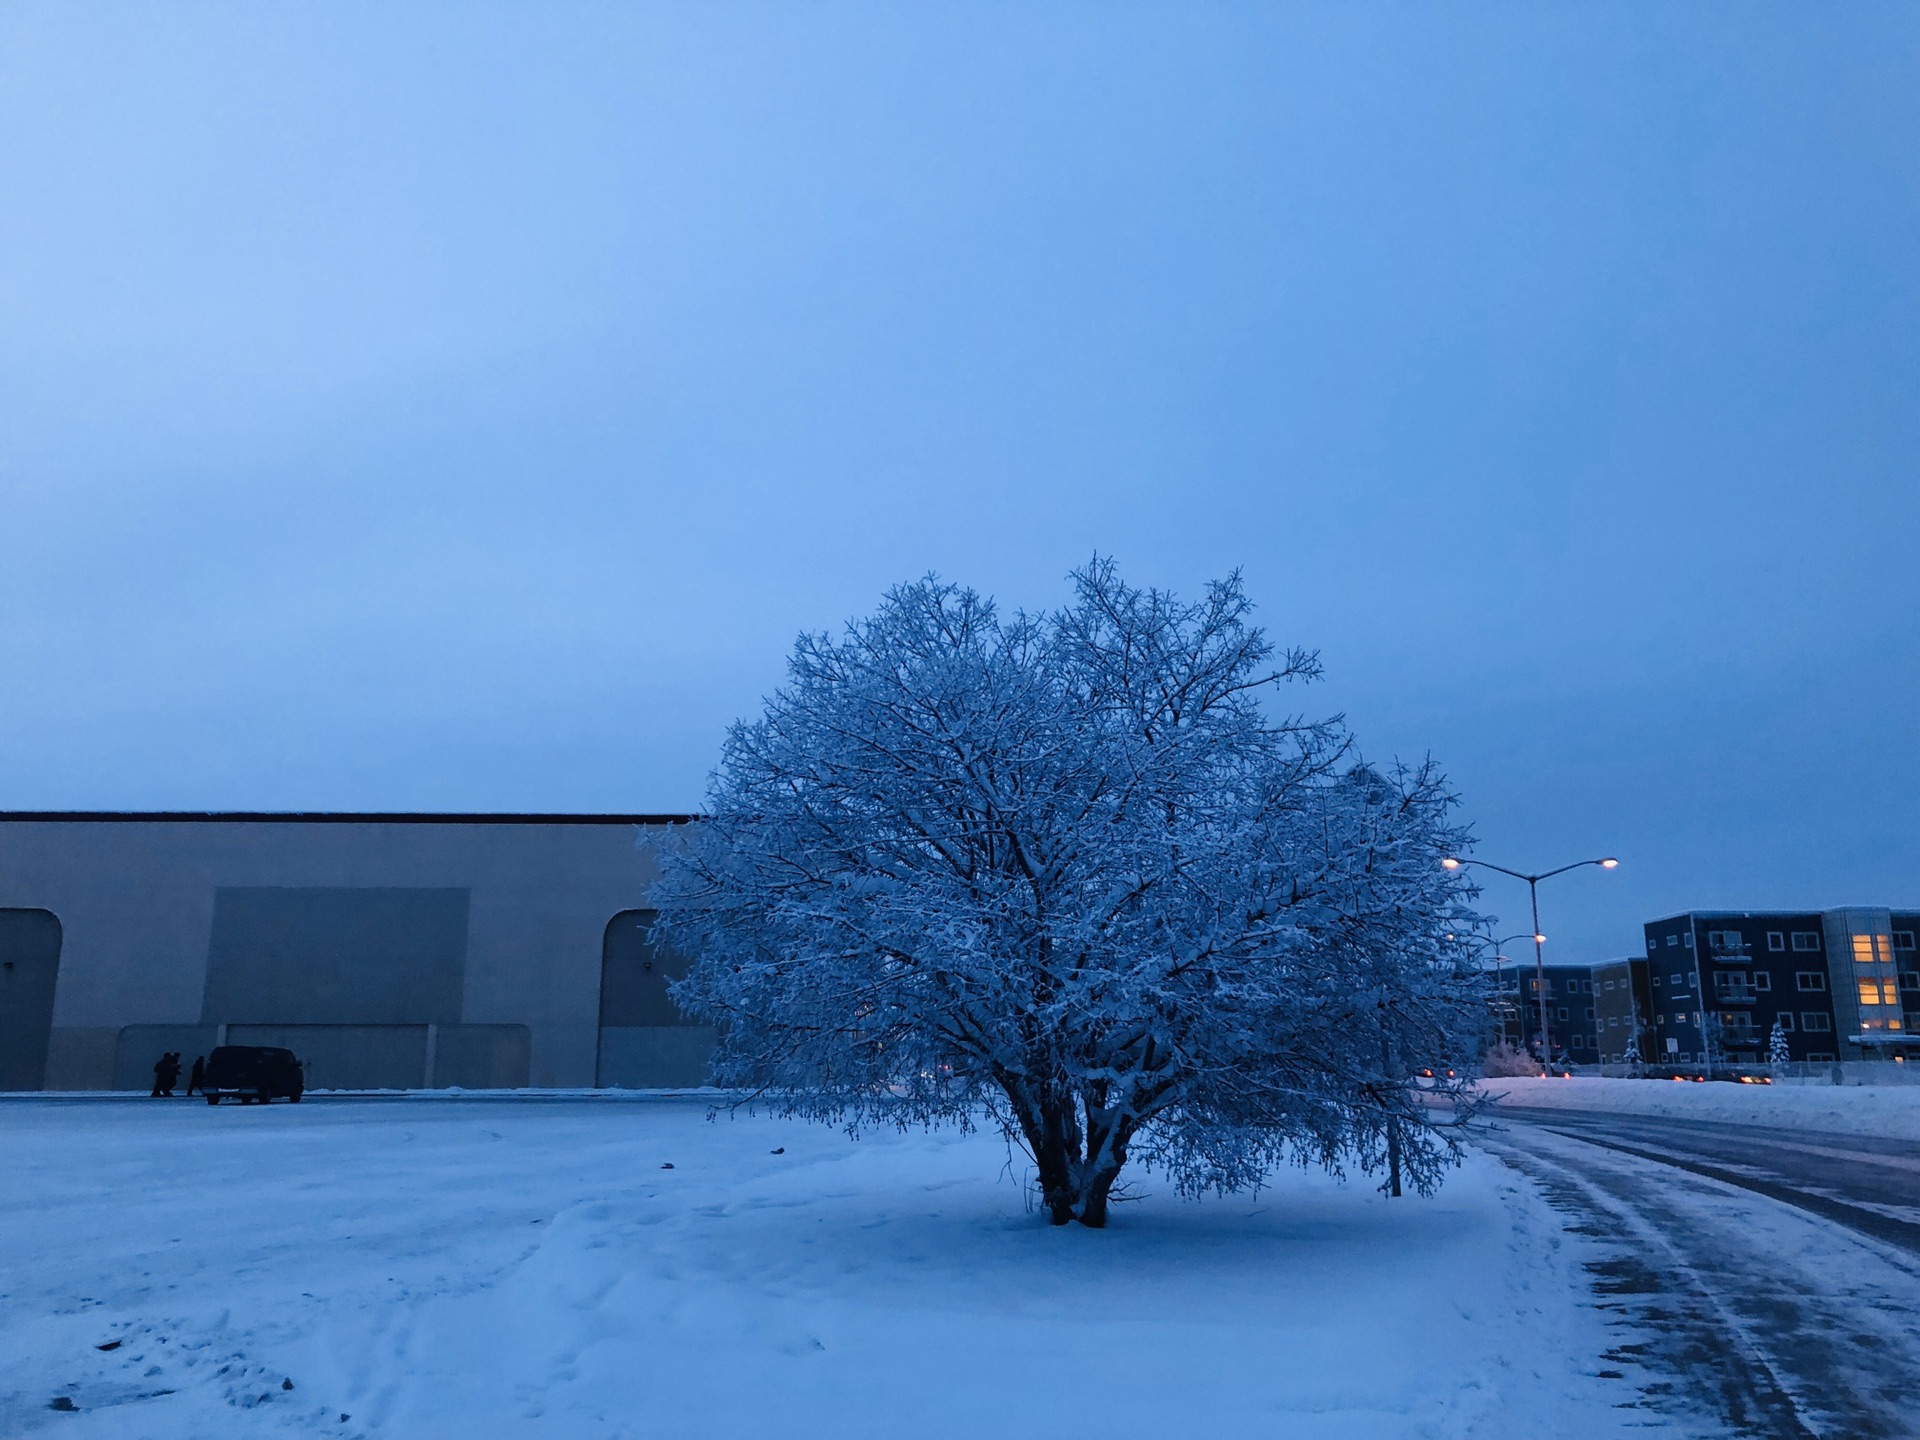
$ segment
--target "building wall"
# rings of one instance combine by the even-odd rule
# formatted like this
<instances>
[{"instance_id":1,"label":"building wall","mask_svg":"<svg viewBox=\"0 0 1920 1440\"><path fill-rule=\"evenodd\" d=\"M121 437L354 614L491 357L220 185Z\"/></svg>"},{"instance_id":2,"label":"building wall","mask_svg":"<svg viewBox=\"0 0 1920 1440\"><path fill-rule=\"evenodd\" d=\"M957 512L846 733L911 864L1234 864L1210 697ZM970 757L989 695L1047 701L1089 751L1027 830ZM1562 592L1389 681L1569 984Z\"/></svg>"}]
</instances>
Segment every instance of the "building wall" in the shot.
<instances>
[{"instance_id":1,"label":"building wall","mask_svg":"<svg viewBox=\"0 0 1920 1440\"><path fill-rule=\"evenodd\" d=\"M1600 1064L1617 1064L1626 1061L1629 1037L1645 1031L1650 1015L1645 996L1648 974L1646 962L1638 957L1606 962L1593 966L1594 1008L1594 1046ZM1639 1047L1642 1061L1647 1059L1650 1037L1642 1033Z\"/></svg>"},{"instance_id":2,"label":"building wall","mask_svg":"<svg viewBox=\"0 0 1920 1440\"><path fill-rule=\"evenodd\" d=\"M1895 943L1910 937L1915 926L1896 924L1894 913L1880 907L1843 907L1821 912L1690 912L1645 926L1656 1049L1659 1058L1698 1064L1712 1058L1744 1063L1766 1061L1771 1030L1779 1022L1793 1062L1883 1058L1912 1044L1911 1011L1920 1011L1920 973L1903 980L1901 967L1916 968L1914 952ZM1867 981L1872 981L1877 1002L1863 1006Z\"/></svg>"},{"instance_id":3,"label":"building wall","mask_svg":"<svg viewBox=\"0 0 1920 1440\"><path fill-rule=\"evenodd\" d=\"M1920 912L1893 911L1890 916L1905 1028L1909 1033L1920 1034Z\"/></svg>"},{"instance_id":4,"label":"building wall","mask_svg":"<svg viewBox=\"0 0 1920 1440\"><path fill-rule=\"evenodd\" d=\"M1590 966L1545 966L1549 1057L1555 1061L1589 1065L1598 1062L1595 972ZM1498 978L1512 1007L1507 1038L1537 1055L1540 1026L1539 979L1534 966L1523 964L1506 968Z\"/></svg>"},{"instance_id":5,"label":"building wall","mask_svg":"<svg viewBox=\"0 0 1920 1440\"><path fill-rule=\"evenodd\" d=\"M197 1049L228 1027L235 1043L290 1035L345 1083L357 1067L389 1077L438 1072L543 1086L591 1086L600 1075L602 970L610 921L645 904L653 860L635 842L671 817L108 817L0 815L0 911L43 911L57 919L61 941L41 1082L58 1090L146 1083L160 1049ZM700 1067L681 1055L676 1074Z\"/></svg>"}]
</instances>

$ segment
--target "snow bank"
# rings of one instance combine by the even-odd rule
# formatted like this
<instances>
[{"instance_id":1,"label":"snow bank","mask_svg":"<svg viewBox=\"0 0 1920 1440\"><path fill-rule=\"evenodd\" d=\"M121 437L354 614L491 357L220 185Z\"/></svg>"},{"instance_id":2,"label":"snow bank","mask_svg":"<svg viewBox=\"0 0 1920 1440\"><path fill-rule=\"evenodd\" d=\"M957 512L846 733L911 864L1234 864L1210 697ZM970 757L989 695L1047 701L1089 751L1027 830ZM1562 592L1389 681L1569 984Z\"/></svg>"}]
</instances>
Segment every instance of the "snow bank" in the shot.
<instances>
[{"instance_id":1,"label":"snow bank","mask_svg":"<svg viewBox=\"0 0 1920 1440\"><path fill-rule=\"evenodd\" d=\"M94 1437L208 1434L444 1437L967 1437L1446 1437L1518 1433L1552 1412L1558 1431L1590 1438L1646 1432L1650 1416L1620 1409L1623 1382L1595 1377L1608 1339L1583 1287L1581 1242L1497 1162L1478 1155L1432 1200L1384 1201L1370 1187L1290 1172L1259 1197L1191 1205L1138 1176L1146 1196L1101 1233L1038 1223L993 1137L883 1134L862 1139L762 1118L708 1122L698 1101L319 1101L262 1109L139 1100L0 1103L0 1355L0 1433Z\"/></svg>"},{"instance_id":2,"label":"snow bank","mask_svg":"<svg viewBox=\"0 0 1920 1440\"><path fill-rule=\"evenodd\" d=\"M1480 1089L1514 1106L1568 1109L1726 1121L1788 1129L1920 1140L1920 1087L1750 1085L1577 1077L1569 1079L1518 1078L1482 1081Z\"/></svg>"}]
</instances>

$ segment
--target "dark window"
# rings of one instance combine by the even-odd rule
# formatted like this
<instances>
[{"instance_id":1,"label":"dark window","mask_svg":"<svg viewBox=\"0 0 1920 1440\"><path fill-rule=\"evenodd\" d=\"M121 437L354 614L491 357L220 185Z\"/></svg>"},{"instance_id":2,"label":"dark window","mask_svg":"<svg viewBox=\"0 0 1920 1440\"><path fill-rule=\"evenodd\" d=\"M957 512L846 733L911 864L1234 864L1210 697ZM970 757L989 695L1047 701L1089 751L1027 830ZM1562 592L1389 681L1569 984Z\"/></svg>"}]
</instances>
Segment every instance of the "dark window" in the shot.
<instances>
[{"instance_id":1,"label":"dark window","mask_svg":"<svg viewBox=\"0 0 1920 1440\"><path fill-rule=\"evenodd\" d=\"M1767 944L1770 951L1783 951L1787 948L1784 933L1769 931L1767 935Z\"/></svg>"},{"instance_id":2,"label":"dark window","mask_svg":"<svg viewBox=\"0 0 1920 1440\"><path fill-rule=\"evenodd\" d=\"M1801 1012L1801 1029L1805 1032L1825 1033L1831 1031L1831 1019L1825 1012Z\"/></svg>"},{"instance_id":3,"label":"dark window","mask_svg":"<svg viewBox=\"0 0 1920 1440\"><path fill-rule=\"evenodd\" d=\"M1777 1018L1778 1024L1783 1032L1791 1032L1795 1028L1793 1012L1781 1012Z\"/></svg>"},{"instance_id":4,"label":"dark window","mask_svg":"<svg viewBox=\"0 0 1920 1440\"><path fill-rule=\"evenodd\" d=\"M1693 948L1693 935L1691 931L1683 933L1683 943L1686 948Z\"/></svg>"},{"instance_id":5,"label":"dark window","mask_svg":"<svg viewBox=\"0 0 1920 1440\"><path fill-rule=\"evenodd\" d=\"M1920 972L1904 972L1899 975L1899 986L1901 990L1911 992L1920 992Z\"/></svg>"},{"instance_id":6,"label":"dark window","mask_svg":"<svg viewBox=\"0 0 1920 1440\"><path fill-rule=\"evenodd\" d=\"M1716 972L1712 977L1713 986L1716 998L1728 1002L1734 1002L1752 1000L1754 993L1752 978L1747 972L1737 971Z\"/></svg>"},{"instance_id":7,"label":"dark window","mask_svg":"<svg viewBox=\"0 0 1920 1440\"><path fill-rule=\"evenodd\" d=\"M1810 1052L1807 1058L1810 1063L1826 1063L1833 1062L1836 1058L1834 1054L1823 1052Z\"/></svg>"},{"instance_id":8,"label":"dark window","mask_svg":"<svg viewBox=\"0 0 1920 1440\"><path fill-rule=\"evenodd\" d=\"M1557 1016L1560 1020L1565 1021L1569 1019L1569 1013L1567 1007L1559 1007L1557 1011Z\"/></svg>"},{"instance_id":9,"label":"dark window","mask_svg":"<svg viewBox=\"0 0 1920 1440\"><path fill-rule=\"evenodd\" d=\"M1796 977L1798 991L1812 993L1826 991L1826 975L1821 972L1797 972Z\"/></svg>"},{"instance_id":10,"label":"dark window","mask_svg":"<svg viewBox=\"0 0 1920 1440\"><path fill-rule=\"evenodd\" d=\"M1670 947L1678 946L1679 941L1678 936L1670 934L1666 938L1666 944Z\"/></svg>"},{"instance_id":11,"label":"dark window","mask_svg":"<svg viewBox=\"0 0 1920 1440\"><path fill-rule=\"evenodd\" d=\"M1769 972L1763 971L1755 971L1752 975L1752 988L1758 992L1771 992L1771 976Z\"/></svg>"},{"instance_id":12,"label":"dark window","mask_svg":"<svg viewBox=\"0 0 1920 1440\"><path fill-rule=\"evenodd\" d=\"M1916 949L1915 940L1915 931L1893 931L1893 945L1896 950L1912 950Z\"/></svg>"},{"instance_id":13,"label":"dark window","mask_svg":"<svg viewBox=\"0 0 1920 1440\"><path fill-rule=\"evenodd\" d=\"M1796 952L1814 952L1820 949L1820 938L1818 932L1793 932L1791 938L1792 950Z\"/></svg>"}]
</instances>

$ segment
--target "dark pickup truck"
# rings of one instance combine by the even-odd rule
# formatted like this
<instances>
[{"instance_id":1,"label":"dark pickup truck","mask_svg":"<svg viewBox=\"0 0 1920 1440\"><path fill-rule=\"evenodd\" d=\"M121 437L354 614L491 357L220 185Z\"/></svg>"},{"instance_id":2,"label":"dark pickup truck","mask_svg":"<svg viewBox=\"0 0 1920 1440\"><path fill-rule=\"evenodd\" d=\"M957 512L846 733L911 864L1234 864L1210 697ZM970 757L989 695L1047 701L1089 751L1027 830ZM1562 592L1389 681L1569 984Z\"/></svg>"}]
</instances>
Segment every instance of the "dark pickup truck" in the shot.
<instances>
[{"instance_id":1,"label":"dark pickup truck","mask_svg":"<svg viewBox=\"0 0 1920 1440\"><path fill-rule=\"evenodd\" d=\"M208 1059L202 1087L208 1103L213 1106L225 1098L238 1098L243 1104L268 1102L280 1096L299 1103L305 1088L303 1067L291 1050L271 1047L222 1046L214 1049Z\"/></svg>"}]
</instances>

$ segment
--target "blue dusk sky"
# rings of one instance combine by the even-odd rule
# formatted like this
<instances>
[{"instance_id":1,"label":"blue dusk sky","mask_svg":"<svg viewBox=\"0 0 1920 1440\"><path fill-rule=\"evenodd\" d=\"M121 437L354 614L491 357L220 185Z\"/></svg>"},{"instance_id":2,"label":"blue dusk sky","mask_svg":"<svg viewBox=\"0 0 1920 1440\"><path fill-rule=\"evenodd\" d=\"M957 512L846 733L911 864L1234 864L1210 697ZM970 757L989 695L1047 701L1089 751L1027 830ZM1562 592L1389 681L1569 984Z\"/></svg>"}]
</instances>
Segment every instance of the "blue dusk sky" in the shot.
<instances>
[{"instance_id":1,"label":"blue dusk sky","mask_svg":"<svg viewBox=\"0 0 1920 1440\"><path fill-rule=\"evenodd\" d=\"M1276 640L1320 649L1328 679L1293 696L1300 708L1348 715L1369 757L1435 755L1453 776L1486 858L1528 869L1614 852L1624 865L1553 881L1543 922L1561 959L1626 953L1645 919L1688 907L1920 903L1920 11L1904 4L351 4L10 4L0 21L0 807L669 810L697 807L725 725L780 682L793 635L869 611L888 585L932 571L1029 608L1060 602L1068 569L1101 551L1135 580L1189 592L1239 566ZM1485 903L1524 929L1524 888L1495 882Z\"/></svg>"}]
</instances>

